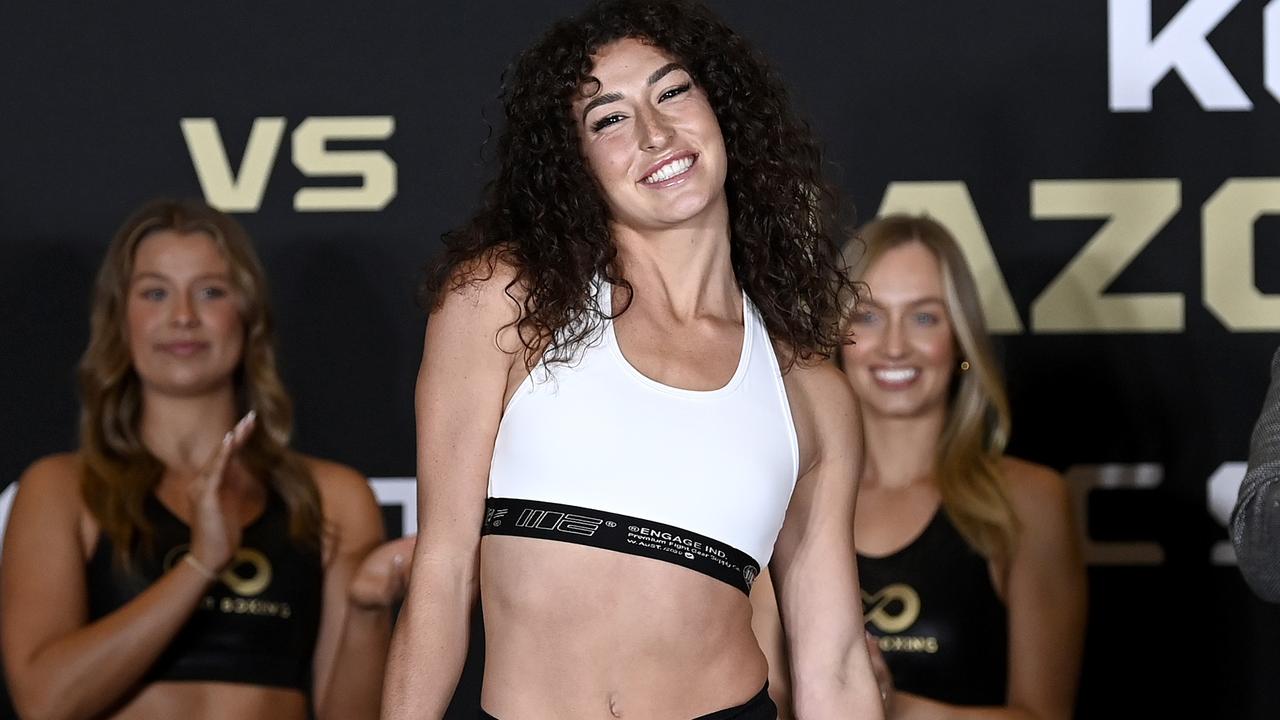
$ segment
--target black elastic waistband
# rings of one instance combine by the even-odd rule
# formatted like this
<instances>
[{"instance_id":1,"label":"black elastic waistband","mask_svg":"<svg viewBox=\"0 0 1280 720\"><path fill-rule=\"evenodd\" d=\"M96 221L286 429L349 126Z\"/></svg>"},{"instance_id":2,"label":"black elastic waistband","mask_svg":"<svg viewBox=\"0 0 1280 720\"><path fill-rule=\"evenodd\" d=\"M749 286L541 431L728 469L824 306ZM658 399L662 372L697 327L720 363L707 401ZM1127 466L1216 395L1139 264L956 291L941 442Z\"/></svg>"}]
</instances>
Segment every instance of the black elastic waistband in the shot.
<instances>
[{"instance_id":1,"label":"black elastic waistband","mask_svg":"<svg viewBox=\"0 0 1280 720\"><path fill-rule=\"evenodd\" d=\"M747 594L760 570L754 559L744 552L726 544L696 533L668 525L638 518L569 505L521 499L489 498L486 502L486 513L481 535L506 535L557 540L665 561L691 569L726 583Z\"/></svg>"}]
</instances>

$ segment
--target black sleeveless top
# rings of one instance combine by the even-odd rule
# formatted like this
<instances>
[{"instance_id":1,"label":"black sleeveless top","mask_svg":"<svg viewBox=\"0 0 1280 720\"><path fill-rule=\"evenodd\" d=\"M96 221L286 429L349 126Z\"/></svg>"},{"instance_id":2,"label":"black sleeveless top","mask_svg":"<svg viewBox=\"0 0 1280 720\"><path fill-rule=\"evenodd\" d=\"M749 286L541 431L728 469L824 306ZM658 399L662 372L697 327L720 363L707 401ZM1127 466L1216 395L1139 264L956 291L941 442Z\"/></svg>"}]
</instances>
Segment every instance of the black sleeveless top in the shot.
<instances>
[{"instance_id":1,"label":"black sleeveless top","mask_svg":"<svg viewBox=\"0 0 1280 720\"><path fill-rule=\"evenodd\" d=\"M906 547L885 557L858 556L858 570L868 631L879 638L878 644L891 671L896 689L953 704L964 705L1002 705L1006 703L1008 648L1007 610L993 587L986 559L972 549L958 532L941 506L921 534Z\"/></svg>"},{"instance_id":2,"label":"black sleeveless top","mask_svg":"<svg viewBox=\"0 0 1280 720\"><path fill-rule=\"evenodd\" d=\"M148 672L144 681L214 681L293 688L309 694L312 659L319 626L323 571L318 551L301 548L290 539L287 507L275 493L269 493L264 513L244 530L242 543L229 567L222 573L184 626ZM126 572L115 559L113 544L103 533L86 568L90 618L95 621L126 604L180 560L190 547L190 529L152 494L146 500L144 510L155 531L155 553L136 552L133 572Z\"/></svg>"}]
</instances>

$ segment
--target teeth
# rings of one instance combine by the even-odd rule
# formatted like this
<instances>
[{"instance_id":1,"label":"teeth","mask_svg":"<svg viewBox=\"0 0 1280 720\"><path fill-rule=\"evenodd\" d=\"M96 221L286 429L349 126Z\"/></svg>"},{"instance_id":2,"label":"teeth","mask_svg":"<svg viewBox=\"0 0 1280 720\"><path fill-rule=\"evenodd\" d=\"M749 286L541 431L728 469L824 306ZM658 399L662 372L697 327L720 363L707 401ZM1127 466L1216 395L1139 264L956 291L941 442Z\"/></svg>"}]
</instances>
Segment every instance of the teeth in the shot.
<instances>
[{"instance_id":1,"label":"teeth","mask_svg":"<svg viewBox=\"0 0 1280 720\"><path fill-rule=\"evenodd\" d=\"M691 155L686 157L673 161L663 166L642 181L649 184L661 182L682 173L686 171L692 166L694 159Z\"/></svg>"},{"instance_id":2,"label":"teeth","mask_svg":"<svg viewBox=\"0 0 1280 720\"><path fill-rule=\"evenodd\" d=\"M918 376L919 372L917 368L895 368L891 369L878 369L873 372L876 379L890 383L901 383L913 380Z\"/></svg>"}]
</instances>

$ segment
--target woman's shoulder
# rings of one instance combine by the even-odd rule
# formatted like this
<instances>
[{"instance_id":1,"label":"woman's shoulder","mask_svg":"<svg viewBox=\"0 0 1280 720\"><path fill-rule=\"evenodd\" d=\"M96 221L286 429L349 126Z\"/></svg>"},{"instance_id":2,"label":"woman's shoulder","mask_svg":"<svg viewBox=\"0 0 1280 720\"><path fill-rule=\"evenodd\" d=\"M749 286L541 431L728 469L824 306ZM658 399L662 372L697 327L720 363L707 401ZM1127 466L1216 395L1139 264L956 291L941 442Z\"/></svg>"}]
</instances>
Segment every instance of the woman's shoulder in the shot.
<instances>
[{"instance_id":1,"label":"woman's shoulder","mask_svg":"<svg viewBox=\"0 0 1280 720\"><path fill-rule=\"evenodd\" d=\"M797 362L782 376L800 450L802 474L819 458L830 457L842 458L856 446L861 433L857 401L852 389L842 372L830 362Z\"/></svg>"},{"instance_id":2,"label":"woman's shoulder","mask_svg":"<svg viewBox=\"0 0 1280 720\"><path fill-rule=\"evenodd\" d=\"M343 553L342 547L364 547L381 539L383 534L383 520L376 498L366 477L355 469L337 462L302 454L301 458L308 468L319 493L325 525L333 532L326 533L326 557L333 557L332 550Z\"/></svg>"},{"instance_id":3,"label":"woman's shoulder","mask_svg":"<svg viewBox=\"0 0 1280 720\"><path fill-rule=\"evenodd\" d=\"M367 479L363 474L351 467L335 461L307 455L299 455L310 474L320 495L322 503L325 507L343 508L353 503L359 503L374 498Z\"/></svg>"},{"instance_id":4,"label":"woman's shoulder","mask_svg":"<svg viewBox=\"0 0 1280 720\"><path fill-rule=\"evenodd\" d=\"M76 452L65 452L42 457L31 464L18 479L18 488L12 512L37 513L44 525L59 519L75 523L88 515L81 491L81 480L84 470L83 458Z\"/></svg>"},{"instance_id":5,"label":"woman's shoulder","mask_svg":"<svg viewBox=\"0 0 1280 720\"><path fill-rule=\"evenodd\" d=\"M83 459L78 452L64 452L50 455L40 458L27 467L18 480L19 487L28 497L49 495L69 502L74 501L78 504L81 498L80 481L84 471Z\"/></svg>"},{"instance_id":6,"label":"woman's shoulder","mask_svg":"<svg viewBox=\"0 0 1280 720\"><path fill-rule=\"evenodd\" d=\"M1071 496L1065 478L1053 468L1011 456L1003 456L1000 462L1000 469L1004 489L1021 524L1025 527L1031 527L1048 521L1059 520L1070 513Z\"/></svg>"},{"instance_id":7,"label":"woman's shoulder","mask_svg":"<svg viewBox=\"0 0 1280 720\"><path fill-rule=\"evenodd\" d=\"M525 346L517 326L527 317L529 290L527 280L521 268L508 252L494 248L482 256L468 260L453 268L437 290L430 309L429 334L442 334L456 339L473 335L493 345L510 356Z\"/></svg>"},{"instance_id":8,"label":"woman's shoulder","mask_svg":"<svg viewBox=\"0 0 1280 720\"><path fill-rule=\"evenodd\" d=\"M802 396L798 399L808 400L818 407L831 405L832 409L844 412L850 411L856 408L856 398L848 381L843 373L833 362L820 360L797 360L783 373L784 381L789 392L797 392ZM775 340L774 348L780 363L784 361L788 350Z\"/></svg>"},{"instance_id":9,"label":"woman's shoulder","mask_svg":"<svg viewBox=\"0 0 1280 720\"><path fill-rule=\"evenodd\" d=\"M441 283L431 309L433 313L462 306L479 309L508 307L510 312L519 312L528 294L528 284L522 267L507 248L498 247L491 249L479 256L463 261L451 268Z\"/></svg>"},{"instance_id":10,"label":"woman's shoulder","mask_svg":"<svg viewBox=\"0 0 1280 720\"><path fill-rule=\"evenodd\" d=\"M22 479L37 478L54 478L71 476L71 480L78 480L83 467L83 459L79 452L72 451L47 455L32 462L22 475Z\"/></svg>"}]
</instances>

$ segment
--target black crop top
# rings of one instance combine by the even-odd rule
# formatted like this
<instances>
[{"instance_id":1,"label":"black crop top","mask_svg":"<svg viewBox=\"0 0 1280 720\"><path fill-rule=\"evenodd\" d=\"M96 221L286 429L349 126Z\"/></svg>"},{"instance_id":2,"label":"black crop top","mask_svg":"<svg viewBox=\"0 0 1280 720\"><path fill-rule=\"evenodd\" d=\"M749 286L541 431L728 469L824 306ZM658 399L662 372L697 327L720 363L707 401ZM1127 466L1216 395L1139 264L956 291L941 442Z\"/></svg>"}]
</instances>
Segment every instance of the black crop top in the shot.
<instances>
[{"instance_id":1,"label":"black crop top","mask_svg":"<svg viewBox=\"0 0 1280 720\"><path fill-rule=\"evenodd\" d=\"M264 513L244 530L242 544L233 561L146 675L145 681L216 681L293 688L309 693L312 660L319 624L323 571L318 551L300 548L289 536L289 516L282 499L270 492ZM125 605L182 558L189 548L190 530L152 494L145 502L145 515L154 527L156 553L136 553L133 573L126 573L115 559L112 542L102 533L86 569L90 617L96 620Z\"/></svg>"},{"instance_id":2,"label":"black crop top","mask_svg":"<svg viewBox=\"0 0 1280 720\"><path fill-rule=\"evenodd\" d=\"M858 569L868 630L879 638L878 644L891 671L896 689L953 704L968 705L1002 705L1006 703L1008 650L1007 609L993 587L986 559L972 549L958 532L943 509L939 508L920 536L903 549L884 557L858 556Z\"/></svg>"}]
</instances>

